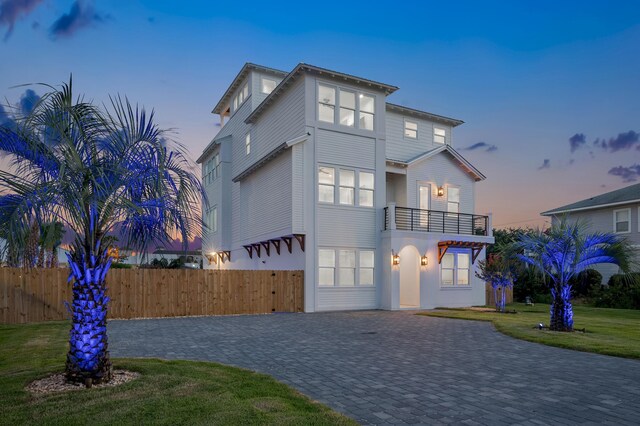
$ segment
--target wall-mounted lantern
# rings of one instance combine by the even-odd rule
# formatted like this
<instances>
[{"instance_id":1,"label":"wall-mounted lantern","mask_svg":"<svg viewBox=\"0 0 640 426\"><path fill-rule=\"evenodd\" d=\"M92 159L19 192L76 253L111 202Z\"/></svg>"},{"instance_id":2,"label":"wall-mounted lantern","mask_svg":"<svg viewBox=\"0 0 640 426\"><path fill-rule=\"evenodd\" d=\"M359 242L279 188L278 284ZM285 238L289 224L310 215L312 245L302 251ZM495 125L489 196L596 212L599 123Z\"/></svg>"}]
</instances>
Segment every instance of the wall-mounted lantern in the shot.
<instances>
[{"instance_id":1,"label":"wall-mounted lantern","mask_svg":"<svg viewBox=\"0 0 640 426\"><path fill-rule=\"evenodd\" d=\"M443 197L444 195L444 188L443 186L439 186L437 189L437 196L439 197Z\"/></svg>"},{"instance_id":2,"label":"wall-mounted lantern","mask_svg":"<svg viewBox=\"0 0 640 426\"><path fill-rule=\"evenodd\" d=\"M392 265L396 266L399 265L400 261L400 256L392 250L392 255L391 257L392 261Z\"/></svg>"},{"instance_id":3,"label":"wall-mounted lantern","mask_svg":"<svg viewBox=\"0 0 640 426\"><path fill-rule=\"evenodd\" d=\"M428 264L428 258L426 253L422 256L421 257L421 266L427 266Z\"/></svg>"},{"instance_id":4,"label":"wall-mounted lantern","mask_svg":"<svg viewBox=\"0 0 640 426\"><path fill-rule=\"evenodd\" d=\"M206 258L207 258L210 264L215 262L217 265L217 252L211 252L207 254L206 253Z\"/></svg>"}]
</instances>

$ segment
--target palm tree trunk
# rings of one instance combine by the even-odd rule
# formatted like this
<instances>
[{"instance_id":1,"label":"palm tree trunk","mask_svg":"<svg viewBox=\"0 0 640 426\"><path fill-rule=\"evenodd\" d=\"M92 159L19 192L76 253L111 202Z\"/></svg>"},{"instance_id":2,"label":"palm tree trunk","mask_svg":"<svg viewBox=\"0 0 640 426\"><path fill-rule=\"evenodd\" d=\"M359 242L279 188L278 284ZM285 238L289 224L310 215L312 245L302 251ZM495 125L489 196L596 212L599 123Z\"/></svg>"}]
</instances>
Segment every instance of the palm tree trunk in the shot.
<instances>
[{"instance_id":1,"label":"palm tree trunk","mask_svg":"<svg viewBox=\"0 0 640 426\"><path fill-rule=\"evenodd\" d=\"M45 266L45 248L43 244L41 244L39 248L37 262L36 266L39 268L44 268Z\"/></svg>"},{"instance_id":2,"label":"palm tree trunk","mask_svg":"<svg viewBox=\"0 0 640 426\"><path fill-rule=\"evenodd\" d=\"M572 305L570 301L571 289L569 285L563 284L558 288L551 287L552 302L550 310L550 330L555 331L573 331L573 314Z\"/></svg>"},{"instance_id":3,"label":"palm tree trunk","mask_svg":"<svg viewBox=\"0 0 640 426\"><path fill-rule=\"evenodd\" d=\"M87 254L75 252L68 256L71 273L70 277L73 281L72 322L70 333L70 343L66 366L66 376L68 381L84 383L88 387L95 383L107 382L111 380L112 374L112 367L109 356L107 335L106 331L108 299L106 292L105 278L110 266L111 262L106 255L106 251L99 249Z\"/></svg>"}]
</instances>

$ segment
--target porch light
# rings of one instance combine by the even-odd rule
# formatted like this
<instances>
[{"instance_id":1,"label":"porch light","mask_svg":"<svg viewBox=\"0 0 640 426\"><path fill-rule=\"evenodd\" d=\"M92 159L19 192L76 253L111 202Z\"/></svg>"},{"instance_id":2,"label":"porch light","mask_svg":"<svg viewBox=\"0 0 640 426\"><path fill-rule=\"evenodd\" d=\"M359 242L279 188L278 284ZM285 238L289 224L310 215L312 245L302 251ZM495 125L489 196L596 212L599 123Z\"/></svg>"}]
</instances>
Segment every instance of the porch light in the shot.
<instances>
[{"instance_id":1,"label":"porch light","mask_svg":"<svg viewBox=\"0 0 640 426\"><path fill-rule=\"evenodd\" d=\"M209 263L213 263L216 259L217 261L217 252L211 252L207 254L206 255L207 260L208 258Z\"/></svg>"},{"instance_id":2,"label":"porch light","mask_svg":"<svg viewBox=\"0 0 640 426\"><path fill-rule=\"evenodd\" d=\"M421 266L427 266L428 264L428 258L426 254L426 253L422 256L421 257Z\"/></svg>"},{"instance_id":3,"label":"porch light","mask_svg":"<svg viewBox=\"0 0 640 426\"><path fill-rule=\"evenodd\" d=\"M400 259L399 255L392 250L392 265L396 266L399 265L400 261Z\"/></svg>"},{"instance_id":4,"label":"porch light","mask_svg":"<svg viewBox=\"0 0 640 426\"><path fill-rule=\"evenodd\" d=\"M437 189L437 196L440 197L444 196L444 190L443 186L439 186Z\"/></svg>"}]
</instances>

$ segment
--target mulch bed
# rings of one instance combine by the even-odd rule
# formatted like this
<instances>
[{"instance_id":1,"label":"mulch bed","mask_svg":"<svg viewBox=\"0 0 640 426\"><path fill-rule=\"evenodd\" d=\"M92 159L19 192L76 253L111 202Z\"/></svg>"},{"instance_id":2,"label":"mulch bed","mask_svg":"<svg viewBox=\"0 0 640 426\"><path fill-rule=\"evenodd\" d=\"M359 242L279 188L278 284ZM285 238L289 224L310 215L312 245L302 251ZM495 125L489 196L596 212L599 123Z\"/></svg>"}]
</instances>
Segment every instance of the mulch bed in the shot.
<instances>
[{"instance_id":1,"label":"mulch bed","mask_svg":"<svg viewBox=\"0 0 640 426\"><path fill-rule=\"evenodd\" d=\"M33 394L37 394L39 395L67 391L87 389L84 384L67 382L64 373L58 373L53 375L40 379L34 381L27 385L26 389ZM114 370L112 379L109 383L96 384L92 385L92 388L114 387L136 379L140 377L140 373L123 370Z\"/></svg>"}]
</instances>

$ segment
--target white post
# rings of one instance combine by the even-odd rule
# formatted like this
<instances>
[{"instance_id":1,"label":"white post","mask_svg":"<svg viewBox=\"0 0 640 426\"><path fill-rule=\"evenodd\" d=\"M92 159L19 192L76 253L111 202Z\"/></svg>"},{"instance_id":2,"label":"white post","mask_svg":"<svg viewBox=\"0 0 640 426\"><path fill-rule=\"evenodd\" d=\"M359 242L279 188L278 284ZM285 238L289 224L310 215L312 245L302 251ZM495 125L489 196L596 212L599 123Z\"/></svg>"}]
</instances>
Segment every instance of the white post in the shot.
<instances>
[{"instance_id":1,"label":"white post","mask_svg":"<svg viewBox=\"0 0 640 426\"><path fill-rule=\"evenodd\" d=\"M492 214L492 213L491 212L487 214L488 218L487 223L487 236L493 236Z\"/></svg>"},{"instance_id":2,"label":"white post","mask_svg":"<svg viewBox=\"0 0 640 426\"><path fill-rule=\"evenodd\" d=\"M387 204L387 212L389 224L388 229L391 230L396 230L396 204L395 202L391 202Z\"/></svg>"}]
</instances>

